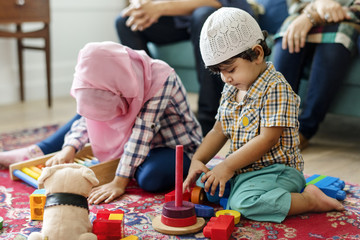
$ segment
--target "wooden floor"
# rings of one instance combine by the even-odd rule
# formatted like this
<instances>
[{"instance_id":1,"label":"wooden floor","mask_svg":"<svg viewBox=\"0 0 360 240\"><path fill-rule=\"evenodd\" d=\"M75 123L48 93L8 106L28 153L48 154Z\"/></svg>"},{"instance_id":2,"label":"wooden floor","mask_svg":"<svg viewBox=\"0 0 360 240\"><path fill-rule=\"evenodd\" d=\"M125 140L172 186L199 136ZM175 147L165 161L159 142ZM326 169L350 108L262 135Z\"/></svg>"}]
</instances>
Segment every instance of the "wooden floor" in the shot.
<instances>
[{"instance_id":1,"label":"wooden floor","mask_svg":"<svg viewBox=\"0 0 360 240\"><path fill-rule=\"evenodd\" d=\"M359 118L346 117L342 116L328 115L322 125L317 135L311 141L309 147L302 152L305 160L305 174L320 174L337 177L345 181L360 184L360 123ZM0 106L0 133L23 129L24 128L39 127L48 124L67 122L76 113L76 104L73 98L70 97L66 98L58 98L54 99L53 107L48 109L45 101L32 101L4 106ZM197 94L189 94L192 109L196 112ZM220 155L226 154L225 146Z\"/></svg>"}]
</instances>

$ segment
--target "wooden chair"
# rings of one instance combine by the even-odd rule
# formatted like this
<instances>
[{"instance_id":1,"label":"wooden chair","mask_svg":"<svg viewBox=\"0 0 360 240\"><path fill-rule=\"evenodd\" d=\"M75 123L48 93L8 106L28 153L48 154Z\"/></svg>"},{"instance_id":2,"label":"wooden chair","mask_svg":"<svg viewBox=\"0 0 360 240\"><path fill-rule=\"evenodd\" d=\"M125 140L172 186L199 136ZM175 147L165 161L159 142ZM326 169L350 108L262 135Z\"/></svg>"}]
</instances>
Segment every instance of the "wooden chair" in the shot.
<instances>
[{"instance_id":1,"label":"wooden chair","mask_svg":"<svg viewBox=\"0 0 360 240\"><path fill-rule=\"evenodd\" d=\"M50 21L50 0L0 0L0 24L16 24L16 31L0 31L0 37L17 38L18 63L19 67L20 95L22 103L24 100L24 88L23 49L41 50L45 51L46 63L47 91L48 105L50 108L52 104L51 87L51 77L50 54L50 31L49 27ZM41 22L44 24L42 29L28 32L24 32L21 24L29 22ZM23 44L23 38L43 38L45 42L44 47L28 46Z\"/></svg>"}]
</instances>

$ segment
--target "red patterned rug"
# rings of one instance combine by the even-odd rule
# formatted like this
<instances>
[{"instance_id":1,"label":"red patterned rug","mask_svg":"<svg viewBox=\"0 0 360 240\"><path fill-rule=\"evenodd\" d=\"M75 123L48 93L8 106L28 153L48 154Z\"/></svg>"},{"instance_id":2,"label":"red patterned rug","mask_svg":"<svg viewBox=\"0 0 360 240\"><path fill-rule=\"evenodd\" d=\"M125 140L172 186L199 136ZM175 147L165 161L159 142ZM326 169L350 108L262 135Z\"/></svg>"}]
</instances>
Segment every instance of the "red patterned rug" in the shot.
<instances>
[{"instance_id":1,"label":"red patterned rug","mask_svg":"<svg viewBox=\"0 0 360 240\"><path fill-rule=\"evenodd\" d=\"M279 224L267 222L257 222L248 220L244 218L236 225L231 238L236 239L347 239L360 239L360 186L355 184L346 183L347 198L342 202L345 206L346 210L342 212L333 212L314 214L306 214L287 218L283 223ZM142 239L206 239L201 232L196 234L180 236L171 236L162 234L155 231L152 227L152 218L157 215L161 214L162 206L164 202L164 194L154 194L148 193L140 189L135 182L131 182L127 190L126 194L113 203L90 206L90 219L93 220L96 212L100 209L110 209L108 210L120 209L125 212L125 235L135 235ZM4 219L3 228L0 232L0 239L15 240L25 239L32 231L41 231L42 221L30 221L29 196L35 189L22 182L18 181L12 181L7 170L0 170L0 216ZM37 141L47 136L57 129L57 125L42 128L32 129L5 134L0 134L0 151L7 150L28 145Z\"/></svg>"}]
</instances>

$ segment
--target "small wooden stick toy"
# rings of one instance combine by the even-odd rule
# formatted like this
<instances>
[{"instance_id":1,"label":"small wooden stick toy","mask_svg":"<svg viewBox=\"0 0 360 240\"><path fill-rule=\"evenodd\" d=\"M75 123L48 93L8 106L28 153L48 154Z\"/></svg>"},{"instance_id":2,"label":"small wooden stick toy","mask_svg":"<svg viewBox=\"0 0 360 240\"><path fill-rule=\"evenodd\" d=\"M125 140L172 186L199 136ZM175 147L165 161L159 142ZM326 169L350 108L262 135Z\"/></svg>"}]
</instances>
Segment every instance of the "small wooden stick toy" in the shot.
<instances>
[{"instance_id":1,"label":"small wooden stick toy","mask_svg":"<svg viewBox=\"0 0 360 240\"><path fill-rule=\"evenodd\" d=\"M183 201L183 196L182 192L183 184L183 146L179 144L176 148L176 168L175 175L175 201L166 202L163 207L162 211L162 215L159 215L154 218L152 224L154 229L159 232L166 234L175 235L182 235L191 233L195 233L199 231L203 228L205 224L205 219L196 217L195 206L193 203L187 201Z\"/></svg>"}]
</instances>

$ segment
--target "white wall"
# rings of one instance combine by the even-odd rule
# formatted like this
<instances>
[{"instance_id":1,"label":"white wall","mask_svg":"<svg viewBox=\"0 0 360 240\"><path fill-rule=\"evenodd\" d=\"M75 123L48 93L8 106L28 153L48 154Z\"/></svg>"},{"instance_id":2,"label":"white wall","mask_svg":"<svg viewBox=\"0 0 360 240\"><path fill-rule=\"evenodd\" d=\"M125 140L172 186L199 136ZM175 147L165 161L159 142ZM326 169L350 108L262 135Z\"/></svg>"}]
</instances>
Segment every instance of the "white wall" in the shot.
<instances>
[{"instance_id":1,"label":"white wall","mask_svg":"<svg viewBox=\"0 0 360 240\"><path fill-rule=\"evenodd\" d=\"M53 97L64 96L68 96L71 85L78 52L86 43L96 41L119 41L116 32L114 25L115 18L126 5L125 0L58 0L50 0L51 14L51 24L50 28L51 34L52 74L52 88ZM0 38L0 105L18 102L20 102L16 43L15 39ZM44 51L28 50L24 51L25 100L35 100L47 98L46 92L45 57ZM42 46L44 42L40 39L29 39L24 42L34 45ZM33 29L39 27L39 24L25 24L25 30ZM13 25L0 25L1 29L12 29Z\"/></svg>"}]
</instances>

